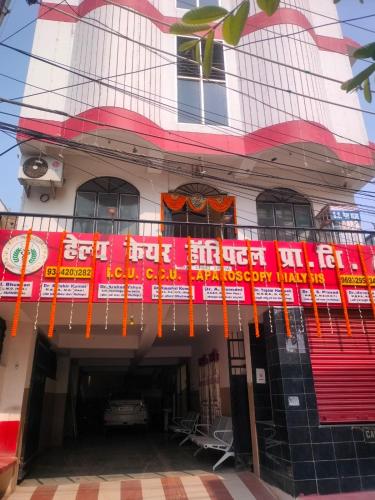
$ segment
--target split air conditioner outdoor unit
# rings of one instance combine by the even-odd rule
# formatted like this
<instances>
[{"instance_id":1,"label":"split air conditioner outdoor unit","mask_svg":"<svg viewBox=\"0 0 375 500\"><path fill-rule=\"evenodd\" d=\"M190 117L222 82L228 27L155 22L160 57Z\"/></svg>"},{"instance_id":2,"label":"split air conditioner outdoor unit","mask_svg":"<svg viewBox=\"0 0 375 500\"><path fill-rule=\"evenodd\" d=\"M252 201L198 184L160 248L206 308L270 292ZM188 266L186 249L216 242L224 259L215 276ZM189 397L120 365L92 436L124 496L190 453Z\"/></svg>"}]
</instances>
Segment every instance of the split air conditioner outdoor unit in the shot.
<instances>
[{"instance_id":1,"label":"split air conditioner outdoor unit","mask_svg":"<svg viewBox=\"0 0 375 500\"><path fill-rule=\"evenodd\" d=\"M50 187L53 189L58 187L62 187L63 183L63 163L60 161L48 156L23 156L19 170L18 179L21 184L27 189L33 186Z\"/></svg>"}]
</instances>

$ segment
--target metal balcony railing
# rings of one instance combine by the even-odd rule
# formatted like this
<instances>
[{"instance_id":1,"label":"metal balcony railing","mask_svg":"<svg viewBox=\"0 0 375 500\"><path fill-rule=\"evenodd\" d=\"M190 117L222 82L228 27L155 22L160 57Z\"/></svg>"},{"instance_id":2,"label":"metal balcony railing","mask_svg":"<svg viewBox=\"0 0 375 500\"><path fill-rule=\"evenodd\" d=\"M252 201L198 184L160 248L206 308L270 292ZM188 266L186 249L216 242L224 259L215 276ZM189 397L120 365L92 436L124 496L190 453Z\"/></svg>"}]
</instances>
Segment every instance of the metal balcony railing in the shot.
<instances>
[{"instance_id":1,"label":"metal balcony railing","mask_svg":"<svg viewBox=\"0 0 375 500\"><path fill-rule=\"evenodd\" d=\"M375 231L342 230L330 229L322 229L306 227L284 227L274 226L270 227L250 225L241 225L198 222L180 222L137 219L108 218L98 217L82 217L67 215L57 215L34 213L10 212L0 212L1 228L12 231L17 230L24 231L30 229L36 231L57 232L66 231L79 233L126 234L145 236L156 236L160 234L171 237L218 238L245 240L274 240L295 242L302 241L328 243L353 244L362 244L375 245Z\"/></svg>"}]
</instances>

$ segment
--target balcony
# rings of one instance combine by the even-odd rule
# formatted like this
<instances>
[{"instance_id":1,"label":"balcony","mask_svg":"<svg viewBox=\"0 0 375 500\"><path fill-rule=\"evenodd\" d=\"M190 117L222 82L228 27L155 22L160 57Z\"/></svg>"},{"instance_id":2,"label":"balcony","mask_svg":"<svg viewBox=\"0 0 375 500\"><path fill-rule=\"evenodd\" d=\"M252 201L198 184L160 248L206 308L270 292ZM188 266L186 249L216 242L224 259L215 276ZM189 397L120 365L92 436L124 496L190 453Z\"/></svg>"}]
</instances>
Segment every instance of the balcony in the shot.
<instances>
[{"instance_id":1,"label":"balcony","mask_svg":"<svg viewBox=\"0 0 375 500\"><path fill-rule=\"evenodd\" d=\"M129 234L143 236L185 237L190 236L196 239L201 238L218 238L255 241L259 240L266 241L275 240L293 242L305 241L315 243L327 243L375 245L375 231L342 230L332 229L323 229L304 227L290 227L243 225L190 222L179 222L137 219L103 218L98 217L92 218L64 215L57 215L34 213L10 212L0 212L1 222L1 229L12 231L16 230L23 231L30 229L36 232L60 232L64 231L73 232L79 232L76 228L85 227L84 223L91 222L88 226L102 229L101 234Z\"/></svg>"}]
</instances>

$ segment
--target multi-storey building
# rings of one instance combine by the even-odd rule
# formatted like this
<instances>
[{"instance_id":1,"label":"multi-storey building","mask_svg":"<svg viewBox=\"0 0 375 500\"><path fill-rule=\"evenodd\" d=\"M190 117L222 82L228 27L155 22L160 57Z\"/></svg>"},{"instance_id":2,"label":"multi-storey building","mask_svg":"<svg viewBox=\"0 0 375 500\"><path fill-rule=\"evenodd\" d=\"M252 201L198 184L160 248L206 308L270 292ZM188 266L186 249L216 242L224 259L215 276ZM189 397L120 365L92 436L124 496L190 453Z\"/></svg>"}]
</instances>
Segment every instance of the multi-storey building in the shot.
<instances>
[{"instance_id":1,"label":"multi-storey building","mask_svg":"<svg viewBox=\"0 0 375 500\"><path fill-rule=\"evenodd\" d=\"M187 38L169 34L169 26L191 6L207 4L201 0L97 0L42 3L37 22L18 131L22 156L19 177L24 187L21 213L8 215L10 224L1 230L2 262L1 326L6 329L0 364L0 408L3 455L8 457L7 478L24 477L35 457L48 446L62 446L66 436L79 438L86 428L98 433L102 402L112 391L138 392L145 399L155 428L168 416L198 411L203 424L212 422L217 415L232 416L235 463L248 464L257 475L291 493L334 492L375 488L375 390L372 382L375 370L375 304L370 292L375 273L371 233L362 232L354 196L374 174L374 159L356 94L343 94L339 84L352 76L349 53L355 43L343 37L333 1L298 0L284 4L272 18L259 11L254 0L241 42L236 49L226 46L217 30L212 75L206 80L189 53L179 54L178 45ZM232 9L237 2L221 0L222 6Z\"/></svg>"}]
</instances>

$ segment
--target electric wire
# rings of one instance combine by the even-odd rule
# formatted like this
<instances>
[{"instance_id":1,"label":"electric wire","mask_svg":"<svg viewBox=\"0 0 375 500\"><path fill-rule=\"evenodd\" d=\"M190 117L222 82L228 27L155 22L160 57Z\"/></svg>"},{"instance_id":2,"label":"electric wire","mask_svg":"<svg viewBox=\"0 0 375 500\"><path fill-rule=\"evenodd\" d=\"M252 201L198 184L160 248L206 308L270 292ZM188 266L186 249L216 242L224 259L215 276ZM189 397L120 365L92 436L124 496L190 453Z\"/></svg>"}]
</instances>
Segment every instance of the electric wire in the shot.
<instances>
[{"instance_id":1,"label":"electric wire","mask_svg":"<svg viewBox=\"0 0 375 500\"><path fill-rule=\"evenodd\" d=\"M363 110L360 108L332 101L320 99L314 96L309 95L309 96L291 89L279 88L277 86L264 82L258 82L250 78L233 74L220 68L213 68L212 69L236 78L248 80L253 83L258 83L274 90L290 93L299 97L305 97L314 101L319 101L327 104L368 114L375 116L375 112L368 110ZM147 49L147 45L138 40L132 39L124 34L116 33L110 28L102 26L105 24L93 18L88 18L88 17L84 20L78 16L73 15L65 12L67 16L79 19L81 23L83 23L93 27L97 27L96 24L89 23L86 19L89 19L101 25L100 29L110 34L118 36L138 45ZM157 48L151 48L153 50L166 55L194 62L189 59L181 55L169 53L170 52ZM10 48L10 46L0 42L0 45ZM368 17L375 17L375 14L367 16ZM238 49L245 45L237 46ZM296 34L306 31L305 29ZM56 7L55 11L60 11Z\"/></svg>"},{"instance_id":2,"label":"electric wire","mask_svg":"<svg viewBox=\"0 0 375 500\"><path fill-rule=\"evenodd\" d=\"M303 149L295 145L288 144L288 146L284 143L263 135L258 131L253 132L253 134L256 139L271 147L275 145L281 145L285 150L298 155L315 160L319 157L323 157L325 161L332 160L330 165L342 166L335 163L338 158L317 152L311 152L307 149ZM94 105L57 92L53 89L43 89L44 92L29 94L23 97L25 98L46 93L52 93L90 107L94 107ZM12 77L11 76L0 73L0 76L22 83L27 83ZM324 172L313 169L314 173L316 172L337 177L337 173ZM242 133L246 133L245 130L231 126L227 129L238 131ZM259 128L259 124L250 123L239 120L237 120L244 124ZM299 140L299 137L284 133L280 131L279 134ZM176 113L177 111L177 107L165 107L163 108ZM112 109L105 112L115 116L122 116L118 113L115 113ZM36 86L28 83L29 86L35 88L42 89L42 87ZM177 104L177 101L166 97L167 100ZM188 106L194 109L199 109L194 106ZM12 98L11 101L16 100L16 98ZM358 165L352 164L357 168L358 168ZM157 95L160 99L163 96ZM297 166L293 166L293 168L298 168ZM101 78L106 80L106 77ZM356 179L359 180L366 180L364 179ZM305 153L312 153L310 155ZM60 91L63 88L59 88ZM368 175L367 173L362 175ZM66 88L72 85L65 87Z\"/></svg>"},{"instance_id":3,"label":"electric wire","mask_svg":"<svg viewBox=\"0 0 375 500\"><path fill-rule=\"evenodd\" d=\"M98 82L98 79L95 80L86 75L79 74L77 71L71 70L51 61L41 58L32 54L28 54L21 50L13 47L11 48L28 56L33 57L46 63L74 73L74 74L78 74L82 76L92 82L97 82L103 85L110 85L103 82ZM311 122L285 110L281 110L267 103L262 103L269 106L273 109L278 109L279 111L289 115L290 116L300 119L317 127L326 130L326 127L320 126L316 123L311 123ZM350 138L341 135L336 133L337 136L355 143L371 150L371 151L375 151L375 149L367 145L361 143ZM122 90L115 87L114 90L121 92ZM252 99L257 100L259 99L249 96ZM113 88L111 84L108 88ZM357 156L363 156L358 154ZM335 148L338 150L340 148Z\"/></svg>"},{"instance_id":4,"label":"electric wire","mask_svg":"<svg viewBox=\"0 0 375 500\"><path fill-rule=\"evenodd\" d=\"M41 108L37 106L28 105L24 103L18 103L4 99L0 98L0 101L9 102L12 104L32 109L37 109L45 111L51 113L55 113L66 117L70 117L70 115L66 113L53 110L46 108ZM273 162L259 158L248 155L244 155L245 158L252 158L257 160L257 161L280 166L285 167L295 167L288 164L277 161ZM304 180L305 181L300 181L294 178L286 178L284 179L304 184L318 185L321 188L322 184L314 182L315 183ZM331 186L331 189L338 190L342 190L349 191L349 188L342 188L338 186ZM90 120L81 118L81 119L90 123L97 123L93 120ZM266 174L260 174L253 172L252 175L257 176L266 176ZM363 179L359 179L362 183L367 181ZM91 134L95 137L100 137L96 134ZM227 174L228 169L223 169ZM214 164L216 168L217 168L217 164ZM34 121L38 121L36 118ZM122 127L121 130L125 130ZM7 113L1 113L4 114L9 114ZM209 165L209 162L206 163Z\"/></svg>"},{"instance_id":5,"label":"electric wire","mask_svg":"<svg viewBox=\"0 0 375 500\"><path fill-rule=\"evenodd\" d=\"M178 57L176 58L182 57L175 54L170 54L170 53L168 54L174 57ZM88 23L90 26L97 27L96 25L92 25L91 23ZM123 35L116 33L112 33L119 36L121 36ZM135 43L137 43L138 42L134 40L130 40L133 41ZM32 54L27 54L25 55L30 55L32 58ZM152 50L154 50L154 48L149 48ZM284 111L282 112L286 113L288 112ZM352 140L348 138L347 138L345 139ZM16 50L18 49L14 48L12 48ZM52 62L51 62L53 64L57 64ZM259 82L257 82L261 84L263 83ZM319 125L315 124L313 124L317 126ZM130 37L126 37L124 38L128 38ZM41 58L42 60L44 59L42 58ZM189 59L188 59L189 61L191 60ZM218 70L220 69L218 68L217 68ZM68 71L70 70L68 69L67 69ZM109 30L104 30L107 31ZM187 58L182 58L185 59ZM372 149L374 148L369 148ZM324 128L323 126L322 128ZM359 142L358 144L360 144Z\"/></svg>"},{"instance_id":6,"label":"electric wire","mask_svg":"<svg viewBox=\"0 0 375 500\"><path fill-rule=\"evenodd\" d=\"M174 160L170 162L172 166L167 166L165 162L162 167L150 163L150 157L140 158L139 155L132 155L125 152L125 157L123 152L117 152L112 149L108 149L75 142L70 140L65 140L43 133L39 133L33 134L33 131L23 129L12 124L0 123L0 129L10 131L17 132L22 135L29 134L39 139L46 139L49 143L53 143L66 146L70 149L86 152L88 151L93 152L97 155L107 157L121 161L125 161L129 164L141 165L165 172L169 172L181 176L181 175L190 176L195 179L197 178L191 174L183 172L173 166L177 163ZM254 191L258 194L260 190L268 189L270 185L265 186L254 184L245 183L242 181L237 181L230 179L223 181L223 177L215 175L205 174L203 178L213 180L221 184L237 186L238 189L250 189ZM334 203L339 204L345 203L345 199L338 200L331 197L327 198L321 196L311 195L309 199L322 203L330 204ZM374 214L373 205L358 204L358 207L364 212ZM159 158L154 159L159 160Z\"/></svg>"}]
</instances>

